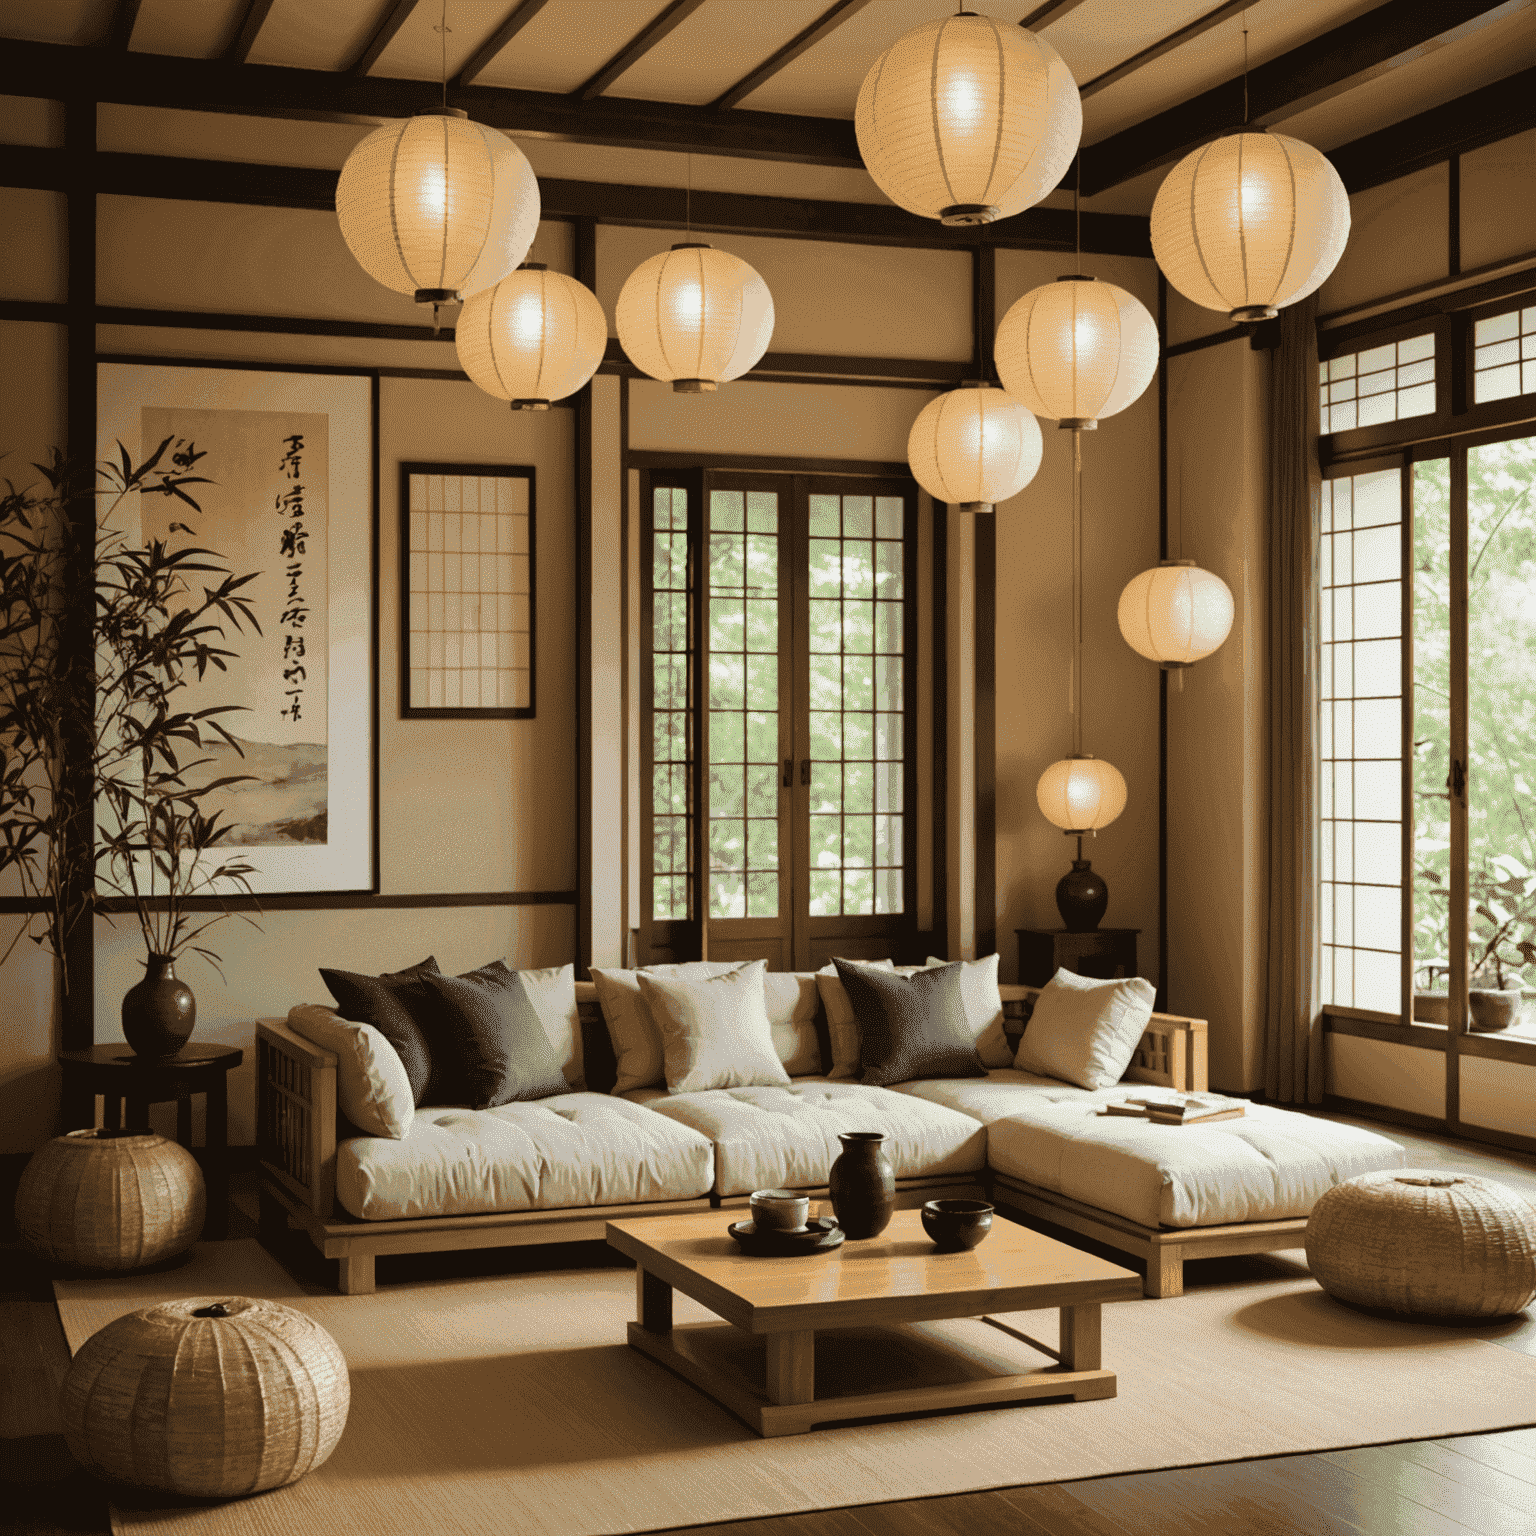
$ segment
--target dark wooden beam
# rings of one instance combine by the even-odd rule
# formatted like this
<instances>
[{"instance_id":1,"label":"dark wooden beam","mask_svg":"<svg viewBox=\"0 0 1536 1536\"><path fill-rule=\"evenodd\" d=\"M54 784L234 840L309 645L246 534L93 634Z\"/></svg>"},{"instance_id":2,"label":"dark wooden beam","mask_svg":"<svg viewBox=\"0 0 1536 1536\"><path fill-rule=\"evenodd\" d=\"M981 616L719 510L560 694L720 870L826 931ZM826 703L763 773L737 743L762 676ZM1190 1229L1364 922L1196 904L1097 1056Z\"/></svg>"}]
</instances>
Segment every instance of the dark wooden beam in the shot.
<instances>
[{"instance_id":1,"label":"dark wooden beam","mask_svg":"<svg viewBox=\"0 0 1536 1536\"><path fill-rule=\"evenodd\" d=\"M572 93L579 101L588 102L597 98L641 58L700 8L706 0L671 0L670 4L586 82Z\"/></svg>"},{"instance_id":2,"label":"dark wooden beam","mask_svg":"<svg viewBox=\"0 0 1536 1536\"><path fill-rule=\"evenodd\" d=\"M1530 0L1464 0L1452 7L1439 0L1391 0L1249 71L1247 78L1248 123L1255 129L1282 120L1424 56L1434 48L1458 39L1525 8ZM1082 194L1089 197L1178 159L1197 146L1244 126L1245 77L1239 72L1218 86L1082 150Z\"/></svg>"},{"instance_id":3,"label":"dark wooden beam","mask_svg":"<svg viewBox=\"0 0 1536 1536\"><path fill-rule=\"evenodd\" d=\"M454 82L457 87L473 85L476 79L518 33L531 22L546 5L549 0L521 0L503 22L470 58L456 77Z\"/></svg>"},{"instance_id":4,"label":"dark wooden beam","mask_svg":"<svg viewBox=\"0 0 1536 1536\"><path fill-rule=\"evenodd\" d=\"M716 111L732 108L866 6L871 0L837 0L829 9L710 104Z\"/></svg>"},{"instance_id":5,"label":"dark wooden beam","mask_svg":"<svg viewBox=\"0 0 1536 1536\"><path fill-rule=\"evenodd\" d=\"M367 75L414 10L418 0L390 0L360 52L347 67L345 73L362 78Z\"/></svg>"},{"instance_id":6,"label":"dark wooden beam","mask_svg":"<svg viewBox=\"0 0 1536 1536\"><path fill-rule=\"evenodd\" d=\"M242 64L247 60L274 4L274 0L248 0L241 20L223 54L223 58L233 63Z\"/></svg>"},{"instance_id":7,"label":"dark wooden beam","mask_svg":"<svg viewBox=\"0 0 1536 1536\"><path fill-rule=\"evenodd\" d=\"M1047 2L1038 6L1021 20L1020 26L1030 30L1040 30L1063 18L1084 1L1082 0L1047 0Z\"/></svg>"},{"instance_id":8,"label":"dark wooden beam","mask_svg":"<svg viewBox=\"0 0 1536 1536\"><path fill-rule=\"evenodd\" d=\"M1227 0L1223 4L1208 12L1079 87L1080 98L1086 99L1202 34L1229 17L1248 8L1254 0Z\"/></svg>"},{"instance_id":9,"label":"dark wooden beam","mask_svg":"<svg viewBox=\"0 0 1536 1536\"><path fill-rule=\"evenodd\" d=\"M116 51L125 51L130 47L133 32L143 0L117 0L108 31L105 46Z\"/></svg>"}]
</instances>

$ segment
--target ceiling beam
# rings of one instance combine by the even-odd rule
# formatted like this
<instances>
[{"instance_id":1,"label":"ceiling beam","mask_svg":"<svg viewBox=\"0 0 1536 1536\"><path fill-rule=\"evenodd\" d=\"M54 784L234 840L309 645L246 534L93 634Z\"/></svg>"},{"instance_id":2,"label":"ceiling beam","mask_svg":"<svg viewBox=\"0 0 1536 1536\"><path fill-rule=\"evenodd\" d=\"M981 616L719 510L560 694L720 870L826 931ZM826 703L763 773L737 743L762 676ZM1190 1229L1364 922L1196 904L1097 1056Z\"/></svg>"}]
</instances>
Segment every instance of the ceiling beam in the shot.
<instances>
[{"instance_id":1,"label":"ceiling beam","mask_svg":"<svg viewBox=\"0 0 1536 1536\"><path fill-rule=\"evenodd\" d=\"M117 0L107 34L105 46L116 51L125 51L129 49L133 32L143 0Z\"/></svg>"},{"instance_id":2,"label":"ceiling beam","mask_svg":"<svg viewBox=\"0 0 1536 1536\"><path fill-rule=\"evenodd\" d=\"M1061 19L1081 4L1084 0L1047 0L1047 2L1038 6L1021 20L1019 26L1031 30L1041 30Z\"/></svg>"},{"instance_id":3,"label":"ceiling beam","mask_svg":"<svg viewBox=\"0 0 1536 1536\"><path fill-rule=\"evenodd\" d=\"M274 4L274 0L248 0L243 16L223 54L224 58L232 63L243 64L248 58Z\"/></svg>"},{"instance_id":4,"label":"ceiling beam","mask_svg":"<svg viewBox=\"0 0 1536 1536\"><path fill-rule=\"evenodd\" d=\"M521 0L497 29L468 60L455 79L455 85L461 87L473 85L476 79L517 34L532 21L549 0Z\"/></svg>"},{"instance_id":5,"label":"ceiling beam","mask_svg":"<svg viewBox=\"0 0 1536 1536\"><path fill-rule=\"evenodd\" d=\"M778 50L709 104L714 110L724 110L732 108L866 6L871 0L837 0L830 8Z\"/></svg>"},{"instance_id":6,"label":"ceiling beam","mask_svg":"<svg viewBox=\"0 0 1536 1536\"><path fill-rule=\"evenodd\" d=\"M390 0L360 52L346 68L346 73L356 76L366 76L414 10L418 0Z\"/></svg>"},{"instance_id":7,"label":"ceiling beam","mask_svg":"<svg viewBox=\"0 0 1536 1536\"><path fill-rule=\"evenodd\" d=\"M591 77L571 94L577 99L586 102L594 100L639 60L703 5L706 0L671 0L670 4Z\"/></svg>"},{"instance_id":8,"label":"ceiling beam","mask_svg":"<svg viewBox=\"0 0 1536 1536\"><path fill-rule=\"evenodd\" d=\"M1530 6L1534 0L1463 0L1451 7L1442 0L1392 0L1251 70L1247 76L1248 124L1255 129L1281 121ZM1178 159L1196 146L1243 127L1245 83L1241 72L1205 92L1082 150L1082 192L1089 197Z\"/></svg>"},{"instance_id":9,"label":"ceiling beam","mask_svg":"<svg viewBox=\"0 0 1536 1536\"><path fill-rule=\"evenodd\" d=\"M1249 8L1255 0L1227 0L1227 2L1208 12L1079 87L1080 98L1087 99L1146 65L1192 40L1231 16Z\"/></svg>"}]
</instances>

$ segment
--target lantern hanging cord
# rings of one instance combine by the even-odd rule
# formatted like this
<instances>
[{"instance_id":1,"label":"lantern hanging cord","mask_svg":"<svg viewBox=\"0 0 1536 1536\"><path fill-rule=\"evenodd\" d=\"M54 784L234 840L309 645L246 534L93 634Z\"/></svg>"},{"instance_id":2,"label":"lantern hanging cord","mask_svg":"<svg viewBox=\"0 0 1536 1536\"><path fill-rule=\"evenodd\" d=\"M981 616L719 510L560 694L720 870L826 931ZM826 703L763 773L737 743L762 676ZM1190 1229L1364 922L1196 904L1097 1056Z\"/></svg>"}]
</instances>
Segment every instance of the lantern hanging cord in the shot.
<instances>
[{"instance_id":1,"label":"lantern hanging cord","mask_svg":"<svg viewBox=\"0 0 1536 1536\"><path fill-rule=\"evenodd\" d=\"M1076 158L1076 171L1074 197L1075 245L1076 269L1081 272L1081 224L1080 207L1081 185L1081 150L1079 149Z\"/></svg>"},{"instance_id":2,"label":"lantern hanging cord","mask_svg":"<svg viewBox=\"0 0 1536 1536\"><path fill-rule=\"evenodd\" d=\"M1249 64L1247 14L1246 9L1243 13L1242 37L1243 41L1243 88L1244 110L1243 123L1246 128L1249 121Z\"/></svg>"},{"instance_id":3,"label":"lantern hanging cord","mask_svg":"<svg viewBox=\"0 0 1536 1536\"><path fill-rule=\"evenodd\" d=\"M1082 557L1082 487L1081 430L1073 429L1073 519L1072 542L1073 582L1073 634L1074 654L1072 670L1074 681L1073 713L1074 717L1073 756L1082 756L1083 720L1083 640Z\"/></svg>"},{"instance_id":4,"label":"lantern hanging cord","mask_svg":"<svg viewBox=\"0 0 1536 1536\"><path fill-rule=\"evenodd\" d=\"M446 93L446 41L448 30L446 23L446 8L447 0L442 0L440 25L439 29L441 36L441 70L442 104L445 110L447 106Z\"/></svg>"},{"instance_id":5,"label":"lantern hanging cord","mask_svg":"<svg viewBox=\"0 0 1536 1536\"><path fill-rule=\"evenodd\" d=\"M685 240L691 239L691 153L687 153L685 157L686 168L685 173Z\"/></svg>"}]
</instances>

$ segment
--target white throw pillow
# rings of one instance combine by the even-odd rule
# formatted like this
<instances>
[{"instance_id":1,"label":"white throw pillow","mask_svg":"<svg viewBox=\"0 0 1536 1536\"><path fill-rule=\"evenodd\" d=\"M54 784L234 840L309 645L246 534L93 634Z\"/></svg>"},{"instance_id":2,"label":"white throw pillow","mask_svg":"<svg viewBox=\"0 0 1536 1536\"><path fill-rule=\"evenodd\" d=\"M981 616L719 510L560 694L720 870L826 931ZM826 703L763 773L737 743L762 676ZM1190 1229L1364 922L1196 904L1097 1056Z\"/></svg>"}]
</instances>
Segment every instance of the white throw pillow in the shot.
<instances>
[{"instance_id":1,"label":"white throw pillow","mask_svg":"<svg viewBox=\"0 0 1536 1536\"><path fill-rule=\"evenodd\" d=\"M1098 980L1060 969L1040 992L1018 1050L1014 1065L1022 1071L1059 1079L1090 1090L1115 1086L1122 1077L1151 1016L1156 992L1146 979Z\"/></svg>"},{"instance_id":2,"label":"white throw pillow","mask_svg":"<svg viewBox=\"0 0 1536 1536\"><path fill-rule=\"evenodd\" d=\"M560 967L529 970L524 968L517 972L529 1000L539 1017L571 1091L581 1091L585 1088L582 1053L582 1037L575 991L574 965L568 964Z\"/></svg>"},{"instance_id":3,"label":"white throw pillow","mask_svg":"<svg viewBox=\"0 0 1536 1536\"><path fill-rule=\"evenodd\" d=\"M591 967L590 973L614 1049L617 1073L613 1094L620 1094L637 1089L663 1085L665 1080L662 1041L637 981L638 971ZM698 979L725 974L738 968L743 962L687 962L645 968L647 975Z\"/></svg>"},{"instance_id":4,"label":"white throw pillow","mask_svg":"<svg viewBox=\"0 0 1536 1536\"><path fill-rule=\"evenodd\" d=\"M861 1075L860 1038L852 1005L834 964L830 962L816 974L818 987L827 1018L832 1057L832 1065L828 1077L837 1080L858 1080ZM858 960L851 962L887 971L897 969L891 959L873 960Z\"/></svg>"},{"instance_id":5,"label":"white throw pillow","mask_svg":"<svg viewBox=\"0 0 1536 1536\"><path fill-rule=\"evenodd\" d=\"M998 986L999 956L995 953L982 959L962 961L961 996L967 1023L976 1040L976 1048L983 1065L990 1069L1011 1067L1014 1055L1005 1035L1003 1008ZM926 963L927 969L950 963L929 955Z\"/></svg>"},{"instance_id":6,"label":"white throw pillow","mask_svg":"<svg viewBox=\"0 0 1536 1536\"><path fill-rule=\"evenodd\" d=\"M337 1102L344 1116L366 1134L398 1140L405 1138L414 1118L414 1099L409 1079L398 1052L378 1029L368 1024L348 1021L323 1005L296 1005L290 1010L287 1023L298 1034L337 1056Z\"/></svg>"},{"instance_id":7,"label":"white throw pillow","mask_svg":"<svg viewBox=\"0 0 1536 1536\"><path fill-rule=\"evenodd\" d=\"M766 961L759 959L721 976L699 979L657 976L642 970L636 979L662 1040L666 1081L670 1093L685 1093L746 1086L788 1085L790 1078L776 1052L764 997Z\"/></svg>"},{"instance_id":8,"label":"white throw pillow","mask_svg":"<svg viewBox=\"0 0 1536 1536\"><path fill-rule=\"evenodd\" d=\"M816 1026L819 998L816 975L808 973L767 971L764 976L765 1007L772 1028L775 1051L790 1077L820 1074L823 1070L820 1039Z\"/></svg>"}]
</instances>

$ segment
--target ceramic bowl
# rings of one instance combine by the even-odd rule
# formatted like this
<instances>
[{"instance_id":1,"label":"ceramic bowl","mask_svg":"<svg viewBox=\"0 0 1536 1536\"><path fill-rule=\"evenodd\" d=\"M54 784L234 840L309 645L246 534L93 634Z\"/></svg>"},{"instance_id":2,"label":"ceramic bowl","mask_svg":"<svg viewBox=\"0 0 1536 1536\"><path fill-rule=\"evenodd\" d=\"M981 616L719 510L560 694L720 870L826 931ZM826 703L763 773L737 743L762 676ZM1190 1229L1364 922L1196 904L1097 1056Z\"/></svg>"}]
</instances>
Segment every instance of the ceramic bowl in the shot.
<instances>
[{"instance_id":1,"label":"ceramic bowl","mask_svg":"<svg viewBox=\"0 0 1536 1536\"><path fill-rule=\"evenodd\" d=\"M771 1189L753 1192L749 1202L753 1220L760 1228L782 1231L799 1231L806 1226L809 1210L809 1198L801 1192L784 1189Z\"/></svg>"},{"instance_id":2,"label":"ceramic bowl","mask_svg":"<svg viewBox=\"0 0 1536 1536\"><path fill-rule=\"evenodd\" d=\"M963 1199L939 1199L926 1202L921 1209L921 1220L925 1231L940 1251L960 1251L974 1249L984 1240L991 1228L994 1206L984 1201Z\"/></svg>"}]
</instances>

